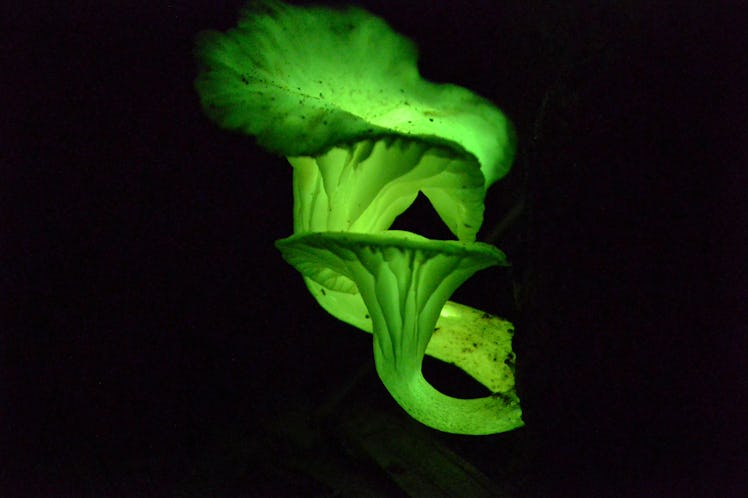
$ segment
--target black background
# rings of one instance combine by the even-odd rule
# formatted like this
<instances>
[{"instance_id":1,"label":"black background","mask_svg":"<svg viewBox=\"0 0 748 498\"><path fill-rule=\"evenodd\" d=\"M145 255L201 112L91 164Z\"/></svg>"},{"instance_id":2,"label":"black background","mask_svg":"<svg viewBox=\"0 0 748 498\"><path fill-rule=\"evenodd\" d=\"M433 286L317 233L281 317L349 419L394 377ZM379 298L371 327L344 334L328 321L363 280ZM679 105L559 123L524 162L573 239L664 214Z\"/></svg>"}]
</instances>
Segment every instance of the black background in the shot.
<instances>
[{"instance_id":1,"label":"black background","mask_svg":"<svg viewBox=\"0 0 748 498\"><path fill-rule=\"evenodd\" d=\"M221 440L250 446L267 422L292 405L315 405L372 357L370 337L332 319L314 304L296 273L282 261L272 242L291 233L290 166L256 148L252 139L218 129L202 115L192 84L196 72L191 49L197 31L232 27L241 2L72 2L4 7L2 147L2 273L3 317L0 372L0 496L225 496L252 495L251 479L272 490L273 476L241 472L243 454L215 451ZM468 87L498 104L516 124L521 146L513 173L488 194L484 240L521 198L526 201L521 217L495 241L515 263L511 271L484 271L459 292L462 301L513 319L517 325L518 381L527 427L513 433L483 438L434 435L521 496L738 496L744 459L745 386L739 366L745 361L745 271L740 252L745 242L746 40L740 9L700 2L425 2L361 1L419 44L423 76ZM400 224L439 231L428 209L418 208ZM374 376L368 376L363 389L384 391Z\"/></svg>"}]
</instances>

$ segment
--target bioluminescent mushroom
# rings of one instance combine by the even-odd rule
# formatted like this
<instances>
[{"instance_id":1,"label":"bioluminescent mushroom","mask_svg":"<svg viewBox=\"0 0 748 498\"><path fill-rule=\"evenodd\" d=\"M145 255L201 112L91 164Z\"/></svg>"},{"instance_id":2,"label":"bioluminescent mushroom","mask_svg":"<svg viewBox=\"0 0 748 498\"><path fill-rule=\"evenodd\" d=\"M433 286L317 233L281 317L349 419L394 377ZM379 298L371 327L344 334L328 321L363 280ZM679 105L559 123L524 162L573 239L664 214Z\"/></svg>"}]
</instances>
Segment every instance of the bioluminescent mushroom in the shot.
<instances>
[{"instance_id":1,"label":"bioluminescent mushroom","mask_svg":"<svg viewBox=\"0 0 748 498\"><path fill-rule=\"evenodd\" d=\"M374 355L377 372L390 393L411 416L428 426L447 432L466 434L490 434L514 429L522 424L518 400L512 388L483 398L461 399L446 396L432 387L422 375L422 360L443 306L457 287L478 270L492 266L506 264L505 255L493 246L477 242L435 241L407 232L386 231L373 234L330 232L298 234L276 243L286 260L311 280L328 282L333 273L340 289L347 289L351 283L361 294L373 321Z\"/></svg>"},{"instance_id":2,"label":"bioluminescent mushroom","mask_svg":"<svg viewBox=\"0 0 748 498\"><path fill-rule=\"evenodd\" d=\"M294 7L275 1L256 2L244 10L237 27L224 33L208 32L199 37L196 53L203 68L195 83L205 112L220 125L255 136L260 146L286 157L293 167L294 231L297 235L329 232L324 241L340 233L381 235L390 251L405 239L385 234L397 217L411 205L420 191L425 195L453 234L461 241L472 243L482 222L486 189L510 169L514 151L513 130L507 118L489 102L459 86L427 82L418 75L416 48L411 41L395 33L383 20L357 7L340 10L317 7ZM513 373L504 361L511 358L511 324L498 319L485 320L486 324L475 328L477 310L444 301L437 311L437 332L423 343L426 354L456 364L495 393L513 393ZM363 330L375 332L370 305L356 279L318 263L310 272L294 263L304 276L308 288L322 306L334 316ZM518 404L513 402L513 425L521 424ZM340 255L330 253L330 264ZM444 267L444 279L452 278Z\"/></svg>"}]
</instances>

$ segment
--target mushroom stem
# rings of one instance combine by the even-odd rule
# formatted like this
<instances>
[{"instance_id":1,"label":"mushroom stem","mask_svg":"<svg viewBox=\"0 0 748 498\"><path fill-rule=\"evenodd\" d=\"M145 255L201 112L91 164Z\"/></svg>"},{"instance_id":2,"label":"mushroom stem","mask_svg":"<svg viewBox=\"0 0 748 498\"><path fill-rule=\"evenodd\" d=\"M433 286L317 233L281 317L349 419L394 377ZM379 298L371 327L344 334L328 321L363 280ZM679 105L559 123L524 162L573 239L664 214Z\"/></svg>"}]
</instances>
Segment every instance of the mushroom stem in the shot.
<instances>
[{"instance_id":1,"label":"mushroom stem","mask_svg":"<svg viewBox=\"0 0 748 498\"><path fill-rule=\"evenodd\" d=\"M461 399L448 396L435 389L422 375L423 353L404 357L392 348L392 336L402 338L401 346L411 338L430 337L437 320L440 306L445 303L435 293L433 302L413 319L408 314L399 324L383 318L387 314L377 310L389 299L386 295L366 300L373 317L374 335L374 358L379 377L398 404L415 419L428 426L446 432L461 434L481 435L509 431L522 425L519 401L512 389L508 394L494 394L483 398ZM417 339L414 348L420 349Z\"/></svg>"},{"instance_id":2,"label":"mushroom stem","mask_svg":"<svg viewBox=\"0 0 748 498\"><path fill-rule=\"evenodd\" d=\"M515 355L512 349L512 342L514 327L511 322L477 309L450 300L444 304L424 354L458 367L493 393L506 391L514 385L514 367ZM306 276L304 279L310 292L324 309L333 316L365 332L372 333L373 328L371 317L366 304L358 292L343 292L324 287Z\"/></svg>"},{"instance_id":3,"label":"mushroom stem","mask_svg":"<svg viewBox=\"0 0 748 498\"><path fill-rule=\"evenodd\" d=\"M392 370L389 363L378 355L375 348L375 358L378 374L392 396L405 411L416 420L432 428L449 433L475 435L485 435L509 431L522 426L521 413L519 406L519 399L514 395L494 394L483 398L463 399L448 396L435 389L423 376L420 369Z\"/></svg>"},{"instance_id":4,"label":"mushroom stem","mask_svg":"<svg viewBox=\"0 0 748 498\"><path fill-rule=\"evenodd\" d=\"M523 425L519 402L512 385L507 393L496 393L482 398L462 399L445 395L432 386L423 376L422 365L424 354L448 297L479 268L474 266L463 267L458 261L450 262L454 269L432 291L429 297L420 302L423 291L431 279L430 260L423 261L418 257L408 257L410 265L395 264L397 270L391 271L391 259L380 253L380 271L376 279L384 279L384 284L375 281L362 285L372 274L368 271L354 272L359 288L366 287L369 292L361 291L372 318L375 366L379 376L386 388L402 408L414 418L425 425L449 433L476 435L492 434L511 430ZM393 295L394 288L404 292Z\"/></svg>"}]
</instances>

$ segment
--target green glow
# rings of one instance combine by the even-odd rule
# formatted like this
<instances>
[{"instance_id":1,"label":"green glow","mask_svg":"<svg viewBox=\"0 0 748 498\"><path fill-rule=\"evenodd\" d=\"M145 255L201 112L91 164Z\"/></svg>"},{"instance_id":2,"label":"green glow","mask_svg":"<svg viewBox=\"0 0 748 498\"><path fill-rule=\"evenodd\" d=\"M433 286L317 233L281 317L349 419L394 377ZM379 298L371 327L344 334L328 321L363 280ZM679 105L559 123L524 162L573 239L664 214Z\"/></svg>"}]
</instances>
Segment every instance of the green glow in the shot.
<instances>
[{"instance_id":1,"label":"green glow","mask_svg":"<svg viewBox=\"0 0 748 498\"><path fill-rule=\"evenodd\" d=\"M508 172L514 155L514 136L510 122L491 103L460 87L423 81L416 66L417 52L411 41L392 31L384 21L358 8L339 10L316 7L293 7L274 1L255 2L242 13L238 26L224 33L202 33L195 52L203 68L195 83L205 112L221 126L254 135L262 147L285 156L293 167L294 235L277 243L285 258L302 273L308 289L325 310L339 319L374 334L376 367L389 392L410 414L430 426L450 432L481 434L509 430L521 425L521 410L514 390L512 324L469 307L446 301L455 289L477 269L505 263L503 254L491 246L473 242L482 223L486 188ZM442 395L424 380L420 369L424 353L460 367L495 394L481 400L460 400ZM430 241L412 233L388 231L395 219L411 205L420 191L427 197L448 228L460 241Z\"/></svg>"},{"instance_id":2,"label":"green glow","mask_svg":"<svg viewBox=\"0 0 748 498\"><path fill-rule=\"evenodd\" d=\"M484 204L484 178L476 161L471 155L457 154L449 149L432 145L426 142L389 137L378 139L365 139L350 145L336 146L315 157L305 156L288 158L294 168L294 195L295 199L294 228L296 232L319 231L347 231L369 233L385 230L391 226L396 217L407 209L414 201L419 191L423 192L452 232L461 240L474 240L478 228L482 223Z\"/></svg>"},{"instance_id":3,"label":"green glow","mask_svg":"<svg viewBox=\"0 0 748 498\"><path fill-rule=\"evenodd\" d=\"M286 260L313 281L328 281L331 271L342 282L355 284L362 296L372 318L374 339L374 354L377 372L390 393L409 414L426 425L442 431L464 434L489 434L513 429L522 425L519 401L511 385L491 396L468 400L449 397L434 389L424 378L421 371L422 360L437 323L442 308L453 291L476 271L494 265L506 264L504 254L488 244L451 241L432 241L408 232L387 231L375 234L357 234L341 232L313 233L295 235L276 243Z\"/></svg>"},{"instance_id":4,"label":"green glow","mask_svg":"<svg viewBox=\"0 0 748 498\"><path fill-rule=\"evenodd\" d=\"M411 140L386 138L378 140L364 140L349 146L334 147L317 157L294 157L288 159L294 167L294 228L297 233L337 231L375 233L389 228L396 217L412 203L419 190L425 193L449 227L461 239L472 240L482 221L483 205L483 178L475 162L468 156L457 155L447 149ZM452 310L452 318L441 316L437 325L440 331L429 344L426 353L436 358L456 365L494 392L500 392L502 386L513 383L513 375L502 361L511 353L511 324L497 319L489 326L484 313L450 302L447 310ZM319 270L316 283L305 277L310 292L330 314L365 331L372 332L370 314L353 282L331 271Z\"/></svg>"},{"instance_id":5,"label":"green glow","mask_svg":"<svg viewBox=\"0 0 748 498\"><path fill-rule=\"evenodd\" d=\"M447 144L454 149L463 149L477 158L488 186L508 172L513 158L513 133L509 121L489 102L465 89L454 85L432 83L421 79L417 66L417 49L411 41L396 33L381 19L357 8L338 10L320 7L293 7L273 0L254 4L243 12L237 27L224 33L206 32L199 38L196 53L204 68L195 83L206 113L222 126L256 136L260 146L286 156L315 155L332 146L374 136L393 134Z\"/></svg>"}]
</instances>

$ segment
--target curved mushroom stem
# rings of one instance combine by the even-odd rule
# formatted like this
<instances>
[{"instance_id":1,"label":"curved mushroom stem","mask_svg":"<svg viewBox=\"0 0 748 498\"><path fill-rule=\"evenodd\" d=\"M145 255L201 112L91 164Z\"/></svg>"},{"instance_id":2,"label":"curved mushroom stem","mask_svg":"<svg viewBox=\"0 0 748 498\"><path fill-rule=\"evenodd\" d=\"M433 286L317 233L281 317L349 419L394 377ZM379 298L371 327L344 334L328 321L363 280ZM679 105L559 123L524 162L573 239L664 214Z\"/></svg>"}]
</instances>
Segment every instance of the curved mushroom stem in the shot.
<instances>
[{"instance_id":1,"label":"curved mushroom stem","mask_svg":"<svg viewBox=\"0 0 748 498\"><path fill-rule=\"evenodd\" d=\"M462 399L448 396L435 389L422 375L422 363L425 350L447 298L475 269L460 269L458 265L450 276L444 279L421 307L418 302L418 275L425 273L419 264L418 258L413 258L410 274L397 273L398 289L406 289L406 293L392 297L393 286L387 285L362 286L375 291L364 296L373 321L374 353L376 368L380 378L390 393L402 408L414 418L425 425L444 432L473 435L492 434L512 430L523 425L519 400L512 386L505 392L498 392L484 398ZM392 307L402 307L410 312L394 313ZM386 279L387 265L378 276ZM366 279L366 275L360 275L355 280Z\"/></svg>"},{"instance_id":2,"label":"curved mushroom stem","mask_svg":"<svg viewBox=\"0 0 748 498\"><path fill-rule=\"evenodd\" d=\"M423 376L419 368L405 370L392 368L392 364L378 355L375 348L375 359L378 373L390 393L400 406L414 418L425 425L444 432L473 435L483 435L509 431L522 426L521 413L518 399L513 392L509 395L495 394L487 397L470 399L461 399L448 396L435 389Z\"/></svg>"},{"instance_id":3,"label":"curved mushroom stem","mask_svg":"<svg viewBox=\"0 0 748 498\"><path fill-rule=\"evenodd\" d=\"M442 309L425 352L429 356L458 367L493 393L502 393L514 388L514 367L515 355L512 349L513 323L480 310L448 300ZM305 282L310 292L324 309L333 316L365 332L373 333L373 326L369 311L360 294L338 291L326 287L305 276Z\"/></svg>"}]
</instances>

